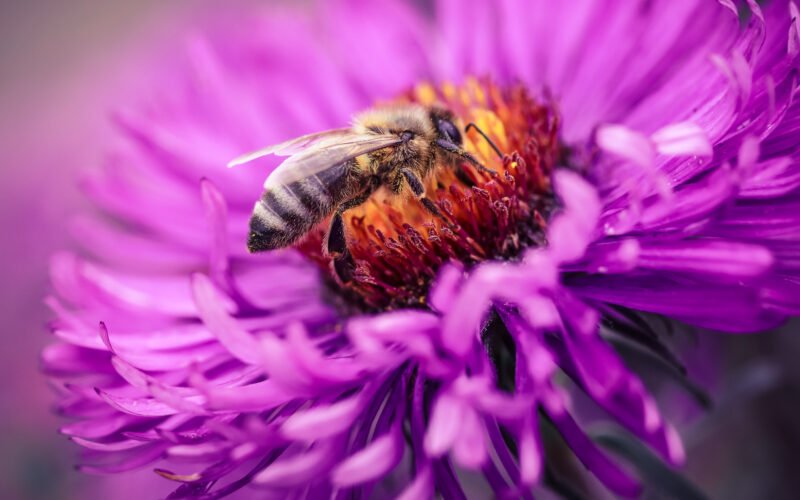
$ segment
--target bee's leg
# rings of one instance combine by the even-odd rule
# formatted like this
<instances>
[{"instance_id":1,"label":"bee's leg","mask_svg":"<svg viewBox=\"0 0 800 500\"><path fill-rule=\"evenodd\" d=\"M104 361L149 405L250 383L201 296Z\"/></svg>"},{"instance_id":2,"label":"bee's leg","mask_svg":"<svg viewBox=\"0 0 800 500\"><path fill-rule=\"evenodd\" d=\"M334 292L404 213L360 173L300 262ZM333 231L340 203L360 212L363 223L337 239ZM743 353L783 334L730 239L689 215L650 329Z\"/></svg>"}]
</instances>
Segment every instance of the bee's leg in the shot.
<instances>
[{"instance_id":1,"label":"bee's leg","mask_svg":"<svg viewBox=\"0 0 800 500\"><path fill-rule=\"evenodd\" d=\"M333 259L332 260L332 268L336 278L337 278L341 285L347 284L352 280L355 267L355 263L350 253L347 252Z\"/></svg>"},{"instance_id":2,"label":"bee's leg","mask_svg":"<svg viewBox=\"0 0 800 500\"><path fill-rule=\"evenodd\" d=\"M434 202L425 196L425 191L424 184L416 173L409 169L406 168L399 170L411 190L429 212L443 220L444 222L448 222L443 216Z\"/></svg>"},{"instance_id":3,"label":"bee's leg","mask_svg":"<svg viewBox=\"0 0 800 500\"><path fill-rule=\"evenodd\" d=\"M411 190L416 197L420 198L424 197L425 193L424 185L419 176L408 168L400 169L400 172ZM398 182L398 187L401 186Z\"/></svg>"},{"instance_id":4,"label":"bee's leg","mask_svg":"<svg viewBox=\"0 0 800 500\"><path fill-rule=\"evenodd\" d=\"M372 193L374 189L368 189L355 198L346 201L339 205L332 218L326 241L327 254L336 257L347 252L346 237L343 219L343 213L348 210L356 207L366 202Z\"/></svg>"},{"instance_id":5,"label":"bee's leg","mask_svg":"<svg viewBox=\"0 0 800 500\"><path fill-rule=\"evenodd\" d=\"M353 272L355 265L354 260L347 247L346 235L343 218L343 212L361 205L368 200L371 195L380 185L380 178L374 177L369 180L367 187L362 193L355 197L340 204L334 213L328 233L324 241L323 251L327 250L326 254L332 256L332 268L337 277L343 285L352 280Z\"/></svg>"},{"instance_id":6,"label":"bee's leg","mask_svg":"<svg viewBox=\"0 0 800 500\"><path fill-rule=\"evenodd\" d=\"M436 145L447 151L454 154L470 163L481 171L491 175L497 175L497 172L484 166L471 154L453 143L440 139L436 141Z\"/></svg>"},{"instance_id":7,"label":"bee's leg","mask_svg":"<svg viewBox=\"0 0 800 500\"><path fill-rule=\"evenodd\" d=\"M331 256L331 266L335 276L342 285L351 281L355 267L355 262L347 247L343 221L341 213L337 211L334 215L332 221L326 240L325 246L327 250L327 254Z\"/></svg>"},{"instance_id":8,"label":"bee's leg","mask_svg":"<svg viewBox=\"0 0 800 500\"><path fill-rule=\"evenodd\" d=\"M343 254L347 251L346 242L346 238L342 214L338 211L333 215L326 239L326 253L334 258Z\"/></svg>"}]
</instances>

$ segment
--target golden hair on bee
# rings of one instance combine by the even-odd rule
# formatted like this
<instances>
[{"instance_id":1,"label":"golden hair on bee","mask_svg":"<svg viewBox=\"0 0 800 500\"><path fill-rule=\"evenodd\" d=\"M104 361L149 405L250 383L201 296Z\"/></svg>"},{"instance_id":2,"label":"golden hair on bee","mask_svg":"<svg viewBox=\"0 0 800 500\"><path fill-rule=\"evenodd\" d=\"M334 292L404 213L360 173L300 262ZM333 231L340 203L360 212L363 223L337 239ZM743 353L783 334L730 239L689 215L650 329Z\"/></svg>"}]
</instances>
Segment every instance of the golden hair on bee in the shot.
<instances>
[{"instance_id":1,"label":"golden hair on bee","mask_svg":"<svg viewBox=\"0 0 800 500\"><path fill-rule=\"evenodd\" d=\"M234 166L270 154L289 157L265 179L263 196L256 202L250 222L248 247L251 252L265 251L292 245L328 216L332 215L330 227L326 236L323 250L333 257L338 275L346 282L351 265L347 247L342 213L364 203L381 186L398 195L407 189L433 216L440 216L435 204L425 196L424 180L437 165L451 164L460 169L460 159L486 170L479 162L462 148L462 137L451 112L442 108L406 104L367 109L355 116L351 127L325 131L304 136L242 156L228 164Z\"/></svg>"}]
</instances>

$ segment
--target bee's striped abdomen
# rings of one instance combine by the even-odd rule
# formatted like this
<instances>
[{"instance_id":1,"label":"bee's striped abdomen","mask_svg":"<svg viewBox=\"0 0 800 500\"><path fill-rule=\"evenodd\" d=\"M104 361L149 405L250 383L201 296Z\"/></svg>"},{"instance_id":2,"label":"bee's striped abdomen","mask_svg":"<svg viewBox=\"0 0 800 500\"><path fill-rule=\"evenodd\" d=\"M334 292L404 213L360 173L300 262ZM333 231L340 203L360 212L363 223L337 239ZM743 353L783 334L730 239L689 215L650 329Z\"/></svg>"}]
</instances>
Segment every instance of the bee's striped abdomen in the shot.
<instances>
[{"instance_id":1,"label":"bee's striped abdomen","mask_svg":"<svg viewBox=\"0 0 800 500\"><path fill-rule=\"evenodd\" d=\"M248 249L252 252L262 251L286 247L294 243L334 210L335 206L341 201L347 170L346 165L341 165L286 185L269 186L256 204L250 222L250 231L248 239Z\"/></svg>"}]
</instances>

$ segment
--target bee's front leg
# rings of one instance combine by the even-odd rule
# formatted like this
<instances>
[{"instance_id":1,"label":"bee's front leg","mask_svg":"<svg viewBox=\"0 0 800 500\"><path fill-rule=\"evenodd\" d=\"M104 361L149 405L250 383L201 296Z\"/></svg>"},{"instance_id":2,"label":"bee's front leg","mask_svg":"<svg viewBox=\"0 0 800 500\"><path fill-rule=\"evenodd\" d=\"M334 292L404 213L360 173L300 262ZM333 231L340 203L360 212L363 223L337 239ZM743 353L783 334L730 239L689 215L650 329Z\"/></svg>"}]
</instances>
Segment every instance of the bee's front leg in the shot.
<instances>
[{"instance_id":1,"label":"bee's front leg","mask_svg":"<svg viewBox=\"0 0 800 500\"><path fill-rule=\"evenodd\" d=\"M458 146L446 141L439 139L435 143L443 149L453 154L458 158L465 160L474 166L478 170L493 176L498 175L495 171L486 167L482 164L470 153Z\"/></svg>"},{"instance_id":2,"label":"bee's front leg","mask_svg":"<svg viewBox=\"0 0 800 500\"><path fill-rule=\"evenodd\" d=\"M348 210L356 207L366 202L374 190L368 189L356 197L346 201L339 205L334 214L331 220L331 224L326 239L326 244L327 254L334 257L347 253L346 237L343 219L343 213Z\"/></svg>"},{"instance_id":3,"label":"bee's front leg","mask_svg":"<svg viewBox=\"0 0 800 500\"><path fill-rule=\"evenodd\" d=\"M339 205L333 215L329 229L323 243L323 251L328 255L332 257L333 270L340 281L344 284L352 280L352 272L355 266L353 259L347 247L346 234L343 219L343 212L361 205L367 201L380 184L379 179L374 178L369 181L367 188L360 194L354 198L346 201Z\"/></svg>"},{"instance_id":4,"label":"bee's front leg","mask_svg":"<svg viewBox=\"0 0 800 500\"><path fill-rule=\"evenodd\" d=\"M423 182L416 173L411 170L406 168L407 169L401 169L400 172L411 190L429 212L447 222L434 202L425 196L425 190Z\"/></svg>"}]
</instances>

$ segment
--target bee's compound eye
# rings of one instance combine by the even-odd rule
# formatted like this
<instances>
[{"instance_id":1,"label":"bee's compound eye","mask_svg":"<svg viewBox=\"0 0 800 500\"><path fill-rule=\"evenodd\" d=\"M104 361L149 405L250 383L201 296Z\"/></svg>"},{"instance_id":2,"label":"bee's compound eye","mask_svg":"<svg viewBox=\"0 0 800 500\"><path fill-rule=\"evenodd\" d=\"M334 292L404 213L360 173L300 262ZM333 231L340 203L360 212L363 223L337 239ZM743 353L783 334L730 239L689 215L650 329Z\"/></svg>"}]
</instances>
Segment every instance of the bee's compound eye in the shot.
<instances>
[{"instance_id":1,"label":"bee's compound eye","mask_svg":"<svg viewBox=\"0 0 800 500\"><path fill-rule=\"evenodd\" d=\"M460 132L453 122L449 120L445 119L441 119L438 123L439 132L447 138L453 143L457 145L462 145L462 137Z\"/></svg>"},{"instance_id":2,"label":"bee's compound eye","mask_svg":"<svg viewBox=\"0 0 800 500\"><path fill-rule=\"evenodd\" d=\"M400 135L401 140L405 143L410 141L414 137L414 133L410 131L403 131Z\"/></svg>"}]
</instances>

